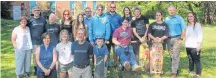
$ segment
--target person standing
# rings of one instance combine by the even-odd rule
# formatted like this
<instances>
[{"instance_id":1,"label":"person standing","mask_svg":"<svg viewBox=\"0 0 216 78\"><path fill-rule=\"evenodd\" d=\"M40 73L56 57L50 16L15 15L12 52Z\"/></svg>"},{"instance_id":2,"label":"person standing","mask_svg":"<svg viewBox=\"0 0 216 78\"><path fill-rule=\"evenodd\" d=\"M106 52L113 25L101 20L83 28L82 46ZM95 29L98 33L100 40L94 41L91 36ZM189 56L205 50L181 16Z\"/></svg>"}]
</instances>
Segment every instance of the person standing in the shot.
<instances>
[{"instance_id":1,"label":"person standing","mask_svg":"<svg viewBox=\"0 0 216 78\"><path fill-rule=\"evenodd\" d=\"M126 19L125 18L129 19L129 27L131 27L132 15L130 8L126 6L127 7L124 7L123 11L123 15L122 19Z\"/></svg>"},{"instance_id":2,"label":"person standing","mask_svg":"<svg viewBox=\"0 0 216 78\"><path fill-rule=\"evenodd\" d=\"M49 33L45 32L47 33L43 33L41 39L42 37L43 43L44 44L39 45L41 46L37 48L36 50L36 54L37 70L37 78L57 78L57 74L55 64L56 64L57 56L56 50L54 46L50 45L50 38L51 38Z\"/></svg>"},{"instance_id":3,"label":"person standing","mask_svg":"<svg viewBox=\"0 0 216 78\"><path fill-rule=\"evenodd\" d=\"M75 40L77 40L76 36L77 38L77 34L76 34L78 29L85 29L87 32L87 25L84 24L84 19L83 21L84 17L82 14L78 14L77 17L77 18L73 23L73 35ZM86 38L87 40L88 36L87 34L85 38Z\"/></svg>"},{"instance_id":4,"label":"person standing","mask_svg":"<svg viewBox=\"0 0 216 78\"><path fill-rule=\"evenodd\" d=\"M133 43L132 43L136 57L137 62L139 62L139 51L140 53L139 48L141 44L141 43L146 42L147 42L147 34L149 22L149 19L146 17L142 15L141 14L141 9L137 7L134 9L134 13L135 15L133 20L132 18L131 28L132 26L134 36L133 41L137 41Z\"/></svg>"},{"instance_id":5,"label":"person standing","mask_svg":"<svg viewBox=\"0 0 216 78\"><path fill-rule=\"evenodd\" d=\"M149 27L148 31L148 35L151 40L149 41L151 41L151 45L149 46L151 46L153 42L162 43L163 45L163 50L167 49L166 48L165 41L168 37L169 35L169 30L168 25L164 22L163 21L163 16L162 12L156 12L155 18L156 16L156 21L150 24Z\"/></svg>"},{"instance_id":6,"label":"person standing","mask_svg":"<svg viewBox=\"0 0 216 78\"><path fill-rule=\"evenodd\" d=\"M73 62L73 58L71 52L71 48L72 42L69 41L69 34L67 30L62 30L60 33L60 40L61 42L57 44L56 49L58 57L58 58L56 65L57 72L58 70L60 73L60 78L65 78L67 77L72 78L72 72ZM68 76L66 76L66 73L68 73Z\"/></svg>"},{"instance_id":7,"label":"person standing","mask_svg":"<svg viewBox=\"0 0 216 78\"><path fill-rule=\"evenodd\" d=\"M89 22L91 17L92 17L92 12L90 7L87 7L85 10L84 23L86 25L88 25Z\"/></svg>"},{"instance_id":8,"label":"person standing","mask_svg":"<svg viewBox=\"0 0 216 78\"><path fill-rule=\"evenodd\" d=\"M51 39L51 45L53 45L55 47L59 42L59 37L60 29L60 25L55 23L56 22L56 18L55 14L51 13L49 16L49 24L46 24L45 28L46 30L46 32L50 33Z\"/></svg>"},{"instance_id":9,"label":"person standing","mask_svg":"<svg viewBox=\"0 0 216 78\"><path fill-rule=\"evenodd\" d=\"M109 20L105 15L104 13L103 15L104 6L100 5L99 5L95 8L97 9L97 13L92 17L91 18L88 24L88 28L89 40L93 47L95 44L95 40L97 36L101 36L105 37L105 43L107 43L109 41L111 29Z\"/></svg>"},{"instance_id":10,"label":"person standing","mask_svg":"<svg viewBox=\"0 0 216 78\"><path fill-rule=\"evenodd\" d=\"M183 39L185 35L185 30L186 28L184 23L184 19L180 16L176 14L176 7L172 6L169 6L168 9L169 16L165 18L165 22L168 26L169 30L169 35L167 45L168 45L168 49L172 62L172 67L171 65L172 71L172 78L176 78L176 74L178 73L180 58L179 56L180 54L180 48L183 41Z\"/></svg>"},{"instance_id":11,"label":"person standing","mask_svg":"<svg viewBox=\"0 0 216 78\"><path fill-rule=\"evenodd\" d=\"M59 20L60 28L60 30L66 29L69 33L69 39L72 43L74 41L73 32L73 28L72 24L73 20L72 19L72 15L70 11L68 10L64 10L63 15L61 16L63 16L61 20Z\"/></svg>"},{"instance_id":12,"label":"person standing","mask_svg":"<svg viewBox=\"0 0 216 78\"><path fill-rule=\"evenodd\" d=\"M111 34L110 32L111 35L109 36L113 36L112 35L115 30L116 29L121 25L122 19L120 15L116 12L116 4L115 3L111 3L109 7L109 12L108 12L105 14L108 18L109 22L110 20ZM109 51L111 51L111 47L114 48L114 44L112 43L112 39L111 38L113 37L110 37L109 42L107 45ZM113 50L114 67L115 66L117 66L117 56Z\"/></svg>"},{"instance_id":13,"label":"person standing","mask_svg":"<svg viewBox=\"0 0 216 78\"><path fill-rule=\"evenodd\" d=\"M187 25L185 39L185 45L187 54L189 61L189 73L194 71L194 66L196 66L196 72L193 76L193 78L196 78L200 76L201 74L201 67L200 56L202 43L203 37L203 32L201 24L199 23L198 22L196 15L194 12L190 12L188 13L187 22L188 22Z\"/></svg>"},{"instance_id":14,"label":"person standing","mask_svg":"<svg viewBox=\"0 0 216 78\"><path fill-rule=\"evenodd\" d=\"M37 68L36 67L37 65L35 59L35 54L36 48L38 48L42 43L41 36L45 31L45 26L47 23L45 18L41 16L40 17L40 13L41 13L39 8L36 6L33 8L33 12L31 12L35 15L29 19L27 25L30 29L31 38L32 40L33 50L33 54L34 68L35 70L34 75L36 75Z\"/></svg>"},{"instance_id":15,"label":"person standing","mask_svg":"<svg viewBox=\"0 0 216 78\"><path fill-rule=\"evenodd\" d=\"M90 56L92 56L93 49L91 44L87 41L86 41L85 37L86 35L86 31L83 29L78 29L77 34L77 36L78 40L74 41L72 45L72 57L74 57L73 69L72 70L73 73L72 78L91 78L92 76L91 68L90 63Z\"/></svg>"},{"instance_id":16,"label":"person standing","mask_svg":"<svg viewBox=\"0 0 216 78\"><path fill-rule=\"evenodd\" d=\"M11 39L15 52L15 56L16 72L17 78L22 78L25 74L27 77L28 78L30 76L30 72L31 60L31 50L33 47L32 48L32 43L31 38L30 31L29 27L26 26L27 22L27 18L26 16L22 16L20 19L20 25L14 28L14 30L12 32Z\"/></svg>"}]
</instances>

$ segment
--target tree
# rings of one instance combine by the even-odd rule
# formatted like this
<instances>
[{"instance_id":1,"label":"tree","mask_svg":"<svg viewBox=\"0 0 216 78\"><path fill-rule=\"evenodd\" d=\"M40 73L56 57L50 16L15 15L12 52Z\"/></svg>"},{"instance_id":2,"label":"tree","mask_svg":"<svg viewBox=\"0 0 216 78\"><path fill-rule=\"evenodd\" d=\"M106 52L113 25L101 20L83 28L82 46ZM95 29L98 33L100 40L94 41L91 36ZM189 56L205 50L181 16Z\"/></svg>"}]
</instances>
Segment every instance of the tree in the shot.
<instances>
[{"instance_id":1,"label":"tree","mask_svg":"<svg viewBox=\"0 0 216 78\"><path fill-rule=\"evenodd\" d=\"M7 19L11 19L11 14L10 16L12 7L11 5L12 1L1 1L1 18Z\"/></svg>"}]
</instances>

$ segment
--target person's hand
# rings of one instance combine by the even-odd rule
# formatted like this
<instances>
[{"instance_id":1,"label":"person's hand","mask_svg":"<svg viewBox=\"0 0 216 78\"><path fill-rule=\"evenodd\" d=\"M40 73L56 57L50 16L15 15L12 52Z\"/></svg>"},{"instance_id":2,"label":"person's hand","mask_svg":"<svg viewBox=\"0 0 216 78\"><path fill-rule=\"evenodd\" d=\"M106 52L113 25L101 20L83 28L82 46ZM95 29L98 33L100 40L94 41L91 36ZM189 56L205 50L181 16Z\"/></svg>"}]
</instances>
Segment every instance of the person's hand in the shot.
<instances>
[{"instance_id":1,"label":"person's hand","mask_svg":"<svg viewBox=\"0 0 216 78\"><path fill-rule=\"evenodd\" d=\"M47 73L45 74L49 75L51 71L51 69L48 69Z\"/></svg>"},{"instance_id":2,"label":"person's hand","mask_svg":"<svg viewBox=\"0 0 216 78\"><path fill-rule=\"evenodd\" d=\"M48 74L48 70L46 69L42 70L44 71L46 77Z\"/></svg>"},{"instance_id":3,"label":"person's hand","mask_svg":"<svg viewBox=\"0 0 216 78\"><path fill-rule=\"evenodd\" d=\"M142 44L143 40L142 37L141 39L140 37L139 40Z\"/></svg>"},{"instance_id":4,"label":"person's hand","mask_svg":"<svg viewBox=\"0 0 216 78\"><path fill-rule=\"evenodd\" d=\"M13 45L14 49L16 49L18 47L15 45Z\"/></svg>"},{"instance_id":5,"label":"person's hand","mask_svg":"<svg viewBox=\"0 0 216 78\"><path fill-rule=\"evenodd\" d=\"M142 37L142 41L143 43L146 39L146 37Z\"/></svg>"},{"instance_id":6,"label":"person's hand","mask_svg":"<svg viewBox=\"0 0 216 78\"><path fill-rule=\"evenodd\" d=\"M94 62L94 66L96 66L96 62Z\"/></svg>"},{"instance_id":7,"label":"person's hand","mask_svg":"<svg viewBox=\"0 0 216 78\"><path fill-rule=\"evenodd\" d=\"M183 40L180 39L178 42L180 45L183 43Z\"/></svg>"},{"instance_id":8,"label":"person's hand","mask_svg":"<svg viewBox=\"0 0 216 78\"><path fill-rule=\"evenodd\" d=\"M128 46L124 44L121 45L122 48L126 48Z\"/></svg>"},{"instance_id":9,"label":"person's hand","mask_svg":"<svg viewBox=\"0 0 216 78\"><path fill-rule=\"evenodd\" d=\"M162 40L163 39L159 38L157 39L160 44L162 41Z\"/></svg>"},{"instance_id":10,"label":"person's hand","mask_svg":"<svg viewBox=\"0 0 216 78\"><path fill-rule=\"evenodd\" d=\"M91 42L91 44L94 48L94 42Z\"/></svg>"},{"instance_id":11,"label":"person's hand","mask_svg":"<svg viewBox=\"0 0 216 78\"><path fill-rule=\"evenodd\" d=\"M201 49L201 44L198 43L196 50L197 51L197 55L198 55Z\"/></svg>"}]
</instances>

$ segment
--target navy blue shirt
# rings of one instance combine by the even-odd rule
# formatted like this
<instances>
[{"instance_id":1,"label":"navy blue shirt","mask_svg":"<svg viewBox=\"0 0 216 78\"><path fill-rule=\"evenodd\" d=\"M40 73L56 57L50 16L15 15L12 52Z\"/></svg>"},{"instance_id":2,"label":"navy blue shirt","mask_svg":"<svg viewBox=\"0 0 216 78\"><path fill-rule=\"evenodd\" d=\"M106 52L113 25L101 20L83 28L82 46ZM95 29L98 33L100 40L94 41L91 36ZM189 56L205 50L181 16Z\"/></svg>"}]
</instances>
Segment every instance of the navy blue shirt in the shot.
<instances>
[{"instance_id":1,"label":"navy blue shirt","mask_svg":"<svg viewBox=\"0 0 216 78\"><path fill-rule=\"evenodd\" d=\"M45 18L41 17L40 17L36 19L32 17L32 18L29 19L27 25L30 29L31 37L33 46L34 45L38 45L42 44L41 35L42 37L42 35L45 31L45 27L46 23L47 23Z\"/></svg>"},{"instance_id":2,"label":"navy blue shirt","mask_svg":"<svg viewBox=\"0 0 216 78\"><path fill-rule=\"evenodd\" d=\"M93 52L96 57L100 56L104 57L104 56L109 54L109 53L108 49L106 45L103 45L102 48L98 48L98 46L96 44L93 49ZM104 66L108 66L108 62L106 60L106 65Z\"/></svg>"},{"instance_id":3,"label":"navy blue shirt","mask_svg":"<svg viewBox=\"0 0 216 78\"><path fill-rule=\"evenodd\" d=\"M92 53L92 49L93 49L91 45L88 41L86 41L82 44L79 44L78 41L74 41L74 43L72 45L72 52L71 50L72 54L73 56L74 54L74 64L77 65L83 66L91 64L90 63L90 59L89 55L93 54Z\"/></svg>"},{"instance_id":4,"label":"navy blue shirt","mask_svg":"<svg viewBox=\"0 0 216 78\"><path fill-rule=\"evenodd\" d=\"M45 28L46 30L46 32L50 33L51 39L51 45L53 45L55 47L59 42L59 37L60 29L60 25L58 24L46 24Z\"/></svg>"}]
</instances>

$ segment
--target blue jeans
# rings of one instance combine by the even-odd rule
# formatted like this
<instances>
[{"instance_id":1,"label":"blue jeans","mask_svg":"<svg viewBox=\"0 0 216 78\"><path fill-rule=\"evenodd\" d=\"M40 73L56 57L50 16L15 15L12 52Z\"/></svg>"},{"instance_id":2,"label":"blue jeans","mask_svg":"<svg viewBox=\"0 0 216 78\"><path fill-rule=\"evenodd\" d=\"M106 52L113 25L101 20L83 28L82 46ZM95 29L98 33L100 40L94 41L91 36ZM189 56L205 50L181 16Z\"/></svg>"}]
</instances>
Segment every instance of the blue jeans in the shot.
<instances>
[{"instance_id":1,"label":"blue jeans","mask_svg":"<svg viewBox=\"0 0 216 78\"><path fill-rule=\"evenodd\" d=\"M15 49L15 56L16 70L16 75L23 75L25 73L29 73L30 72L31 60L31 50L25 50L19 49Z\"/></svg>"},{"instance_id":2,"label":"blue jeans","mask_svg":"<svg viewBox=\"0 0 216 78\"><path fill-rule=\"evenodd\" d=\"M115 46L115 51L119 57L121 61L121 62L123 66L126 61L129 62L132 67L135 67L133 66L137 65L135 54L134 54L132 46L128 46L125 48L124 48L120 46Z\"/></svg>"}]
</instances>

